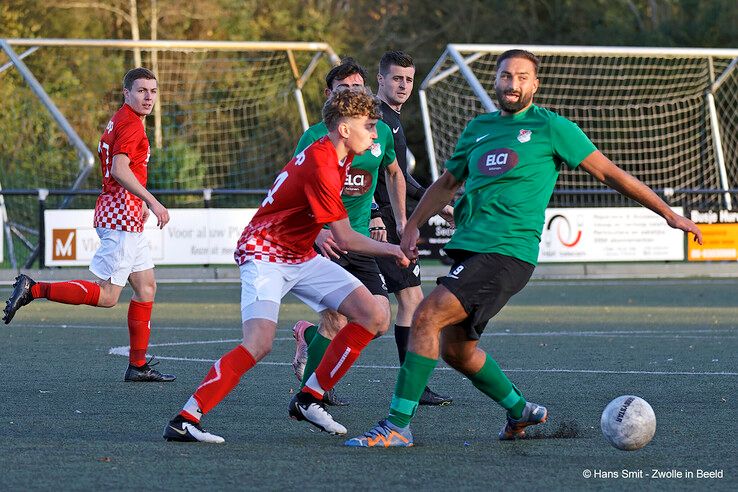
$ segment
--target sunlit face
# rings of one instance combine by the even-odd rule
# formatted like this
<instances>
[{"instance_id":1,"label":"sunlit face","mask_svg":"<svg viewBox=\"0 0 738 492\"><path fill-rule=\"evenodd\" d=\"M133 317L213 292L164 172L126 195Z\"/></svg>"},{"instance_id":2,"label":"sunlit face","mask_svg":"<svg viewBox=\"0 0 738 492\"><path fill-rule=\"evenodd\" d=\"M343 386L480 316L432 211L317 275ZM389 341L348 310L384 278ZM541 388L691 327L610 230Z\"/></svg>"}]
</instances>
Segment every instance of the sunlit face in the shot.
<instances>
[{"instance_id":1,"label":"sunlit face","mask_svg":"<svg viewBox=\"0 0 738 492\"><path fill-rule=\"evenodd\" d=\"M153 109L158 93L158 87L156 79L148 79L142 78L134 81L131 90L125 89L123 90L125 102L139 115L143 117L151 113Z\"/></svg>"},{"instance_id":2,"label":"sunlit face","mask_svg":"<svg viewBox=\"0 0 738 492\"><path fill-rule=\"evenodd\" d=\"M378 120L370 118L366 116L359 117L345 118L339 124L339 130L341 135L345 140L346 146L349 151L357 155L361 155L371 147L377 137L376 127Z\"/></svg>"},{"instance_id":3,"label":"sunlit face","mask_svg":"<svg viewBox=\"0 0 738 492\"><path fill-rule=\"evenodd\" d=\"M332 86L330 91L326 90L326 96L329 98L332 92L339 92L347 89L354 90L361 90L365 87L365 83L363 78L359 73L355 73L343 79L334 79L332 82Z\"/></svg>"},{"instance_id":4,"label":"sunlit face","mask_svg":"<svg viewBox=\"0 0 738 492\"><path fill-rule=\"evenodd\" d=\"M378 74L377 78L378 82L378 95L391 106L400 106L408 100L412 92L414 81L415 71L415 67L403 67L396 65L391 65L386 74Z\"/></svg>"},{"instance_id":5,"label":"sunlit face","mask_svg":"<svg viewBox=\"0 0 738 492\"><path fill-rule=\"evenodd\" d=\"M538 88L539 82L536 75L535 66L532 62L524 58L508 58L501 63L497 70L495 85L495 89L498 101L503 114L512 114L517 113L529 107L532 103L533 96Z\"/></svg>"}]
</instances>

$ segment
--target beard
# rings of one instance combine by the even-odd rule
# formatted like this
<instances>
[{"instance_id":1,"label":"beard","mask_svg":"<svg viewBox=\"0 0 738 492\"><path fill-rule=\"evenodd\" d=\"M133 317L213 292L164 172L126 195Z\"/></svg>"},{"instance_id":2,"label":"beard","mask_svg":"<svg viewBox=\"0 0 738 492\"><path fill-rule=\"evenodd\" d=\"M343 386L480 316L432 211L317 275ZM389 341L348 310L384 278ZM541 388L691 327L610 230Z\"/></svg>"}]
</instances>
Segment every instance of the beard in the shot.
<instances>
[{"instance_id":1,"label":"beard","mask_svg":"<svg viewBox=\"0 0 738 492\"><path fill-rule=\"evenodd\" d=\"M516 113L528 106L531 102L533 97L533 93L517 93L513 91L504 91L495 87L495 90L499 106L504 111L508 113ZM505 99L505 95L510 93L519 95L517 102L509 102Z\"/></svg>"}]
</instances>

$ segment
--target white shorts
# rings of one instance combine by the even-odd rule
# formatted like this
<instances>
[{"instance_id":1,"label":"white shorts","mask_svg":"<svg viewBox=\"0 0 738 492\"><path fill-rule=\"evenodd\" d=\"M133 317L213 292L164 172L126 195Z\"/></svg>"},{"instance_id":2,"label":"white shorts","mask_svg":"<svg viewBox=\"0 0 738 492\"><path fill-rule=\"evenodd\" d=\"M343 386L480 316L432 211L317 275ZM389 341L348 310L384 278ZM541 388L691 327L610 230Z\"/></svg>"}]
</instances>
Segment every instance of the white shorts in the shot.
<instances>
[{"instance_id":1,"label":"white shorts","mask_svg":"<svg viewBox=\"0 0 738 492\"><path fill-rule=\"evenodd\" d=\"M101 243L92 259L89 269L93 274L103 280L109 280L113 284L119 286L125 286L131 273L153 269L154 265L149 248L148 240L140 233L122 231L104 228L95 228Z\"/></svg>"},{"instance_id":2,"label":"white shorts","mask_svg":"<svg viewBox=\"0 0 738 492\"><path fill-rule=\"evenodd\" d=\"M326 309L336 310L350 293L362 286L361 282L337 264L319 255L303 263L297 264L273 263L260 260L252 260L240 265L242 321L257 318L268 319L277 323L281 300L289 291L318 313Z\"/></svg>"}]
</instances>

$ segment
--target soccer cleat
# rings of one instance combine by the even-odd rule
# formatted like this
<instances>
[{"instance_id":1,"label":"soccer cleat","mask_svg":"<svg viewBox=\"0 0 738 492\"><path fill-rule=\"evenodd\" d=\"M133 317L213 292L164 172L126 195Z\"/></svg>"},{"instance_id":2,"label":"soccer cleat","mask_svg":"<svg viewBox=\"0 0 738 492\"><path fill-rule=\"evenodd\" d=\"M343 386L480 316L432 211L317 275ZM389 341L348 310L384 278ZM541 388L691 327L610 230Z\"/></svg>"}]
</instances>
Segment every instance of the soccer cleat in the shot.
<instances>
[{"instance_id":1,"label":"soccer cleat","mask_svg":"<svg viewBox=\"0 0 738 492\"><path fill-rule=\"evenodd\" d=\"M508 415L506 425L499 431L499 440L513 440L517 438L523 438L525 435L525 427L540 424L546 422L548 415L546 407L531 402L527 402L523 410L521 418L516 420L512 418Z\"/></svg>"},{"instance_id":2,"label":"soccer cleat","mask_svg":"<svg viewBox=\"0 0 738 492\"><path fill-rule=\"evenodd\" d=\"M13 318L18 309L30 303L33 299L31 292L31 287L37 283L25 274L21 274L17 276L13 285L13 291L9 299L7 300L3 318L5 324L9 324Z\"/></svg>"},{"instance_id":3,"label":"soccer cleat","mask_svg":"<svg viewBox=\"0 0 738 492\"><path fill-rule=\"evenodd\" d=\"M288 409L290 418L300 421L306 421L324 431L336 435L344 435L348 432L344 426L334 420L332 416L327 412L323 403L309 393L303 392L299 392L291 399Z\"/></svg>"},{"instance_id":4,"label":"soccer cleat","mask_svg":"<svg viewBox=\"0 0 738 492\"><path fill-rule=\"evenodd\" d=\"M411 447L414 445L411 431L409 426L402 428L398 427L387 420L382 420L373 428L361 436L347 440L344 444L351 447Z\"/></svg>"},{"instance_id":5,"label":"soccer cleat","mask_svg":"<svg viewBox=\"0 0 738 492\"><path fill-rule=\"evenodd\" d=\"M426 386L422 394L418 403L419 405L434 406L445 406L451 404L453 401L452 397L448 396L443 396L436 393L428 387Z\"/></svg>"},{"instance_id":6,"label":"soccer cleat","mask_svg":"<svg viewBox=\"0 0 738 492\"><path fill-rule=\"evenodd\" d=\"M335 388L332 389L324 393L322 401L325 405L332 406L347 406L350 404L349 400L342 398L335 393Z\"/></svg>"},{"instance_id":7,"label":"soccer cleat","mask_svg":"<svg viewBox=\"0 0 738 492\"><path fill-rule=\"evenodd\" d=\"M305 330L314 324L304 320L300 320L292 328L294 338L296 342L296 348L295 355L292 362L294 373L299 381L302 381L307 360L308 352L308 345L304 337Z\"/></svg>"},{"instance_id":8,"label":"soccer cleat","mask_svg":"<svg viewBox=\"0 0 738 492\"><path fill-rule=\"evenodd\" d=\"M150 367L159 363L150 364L153 358L142 366L138 367L129 364L124 377L124 382L171 382L176 379L176 375L164 374Z\"/></svg>"},{"instance_id":9,"label":"soccer cleat","mask_svg":"<svg viewBox=\"0 0 738 492\"><path fill-rule=\"evenodd\" d=\"M225 442L224 438L210 433L202 429L199 423L189 421L180 415L178 415L168 423L164 430L163 437L166 441L187 442L199 442L220 444Z\"/></svg>"}]
</instances>

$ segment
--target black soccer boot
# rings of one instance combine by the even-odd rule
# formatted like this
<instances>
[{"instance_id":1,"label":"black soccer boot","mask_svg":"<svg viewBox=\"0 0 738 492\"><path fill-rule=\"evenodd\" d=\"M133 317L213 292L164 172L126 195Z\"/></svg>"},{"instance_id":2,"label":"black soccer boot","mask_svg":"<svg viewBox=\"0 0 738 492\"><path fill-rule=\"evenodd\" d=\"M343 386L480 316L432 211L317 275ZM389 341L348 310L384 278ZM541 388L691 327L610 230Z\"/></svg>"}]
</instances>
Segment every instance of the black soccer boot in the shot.
<instances>
[{"instance_id":1,"label":"black soccer boot","mask_svg":"<svg viewBox=\"0 0 738 492\"><path fill-rule=\"evenodd\" d=\"M347 406L350 404L349 400L342 398L335 393L335 388L332 389L324 393L322 401L325 405L332 406Z\"/></svg>"},{"instance_id":2,"label":"black soccer boot","mask_svg":"<svg viewBox=\"0 0 738 492\"><path fill-rule=\"evenodd\" d=\"M423 392L419 401L419 405L434 406L445 406L451 404L453 401L452 397L448 396L443 396L436 393L428 387L426 386Z\"/></svg>"},{"instance_id":3,"label":"black soccer boot","mask_svg":"<svg viewBox=\"0 0 738 492\"><path fill-rule=\"evenodd\" d=\"M171 382L176 379L176 375L164 374L150 367L159 363L150 364L153 358L142 366L138 367L129 364L124 377L124 382Z\"/></svg>"},{"instance_id":4,"label":"black soccer boot","mask_svg":"<svg viewBox=\"0 0 738 492\"><path fill-rule=\"evenodd\" d=\"M16 277L13 287L14 289L9 299L7 300L3 318L5 324L9 324L13 318L18 309L30 303L33 299L31 292L31 287L37 283L25 274L21 274Z\"/></svg>"}]
</instances>

